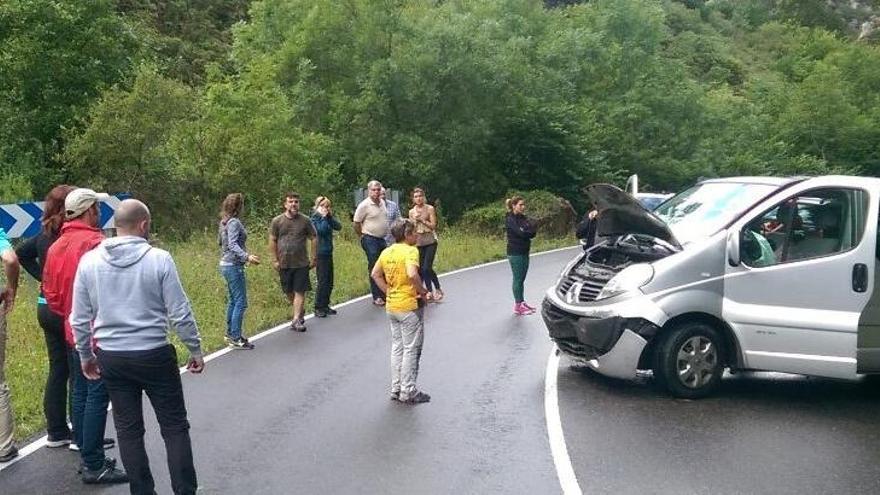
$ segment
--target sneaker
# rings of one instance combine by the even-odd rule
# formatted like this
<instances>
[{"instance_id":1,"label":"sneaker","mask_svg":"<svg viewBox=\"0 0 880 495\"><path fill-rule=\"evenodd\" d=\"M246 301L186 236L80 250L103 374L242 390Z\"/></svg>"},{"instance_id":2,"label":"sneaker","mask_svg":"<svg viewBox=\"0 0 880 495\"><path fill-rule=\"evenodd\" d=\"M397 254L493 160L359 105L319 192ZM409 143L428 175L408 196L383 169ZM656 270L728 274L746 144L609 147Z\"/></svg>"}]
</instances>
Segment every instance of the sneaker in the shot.
<instances>
[{"instance_id":1,"label":"sneaker","mask_svg":"<svg viewBox=\"0 0 880 495\"><path fill-rule=\"evenodd\" d=\"M384 306L385 304L385 300L382 298L376 298L375 300L374 298L373 304L377 306Z\"/></svg>"},{"instance_id":2,"label":"sneaker","mask_svg":"<svg viewBox=\"0 0 880 495\"><path fill-rule=\"evenodd\" d=\"M328 316L329 312L327 310L323 309L316 309L315 312L315 316L320 318L324 318Z\"/></svg>"},{"instance_id":3,"label":"sneaker","mask_svg":"<svg viewBox=\"0 0 880 495\"><path fill-rule=\"evenodd\" d=\"M339 314L338 313L338 311L332 308L327 307L329 308L325 308L326 313L331 316Z\"/></svg>"},{"instance_id":4,"label":"sneaker","mask_svg":"<svg viewBox=\"0 0 880 495\"><path fill-rule=\"evenodd\" d=\"M517 303L514 307L514 314L521 316L532 315L535 311L530 309L522 303Z\"/></svg>"},{"instance_id":5,"label":"sneaker","mask_svg":"<svg viewBox=\"0 0 880 495\"><path fill-rule=\"evenodd\" d=\"M46 448L57 448L66 446L72 444L72 439L68 437L68 438L53 439L49 438L47 439Z\"/></svg>"},{"instance_id":6,"label":"sneaker","mask_svg":"<svg viewBox=\"0 0 880 495\"><path fill-rule=\"evenodd\" d=\"M18 449L14 446L13 446L11 452L10 450L7 454L1 455L0 456L0 463L5 463L10 461L17 457L19 453Z\"/></svg>"},{"instance_id":7,"label":"sneaker","mask_svg":"<svg viewBox=\"0 0 880 495\"><path fill-rule=\"evenodd\" d=\"M254 349L254 345L250 343L247 339L243 337L239 337L238 339L231 341L230 346L234 349L245 349L247 350Z\"/></svg>"},{"instance_id":8,"label":"sneaker","mask_svg":"<svg viewBox=\"0 0 880 495\"><path fill-rule=\"evenodd\" d=\"M521 303L524 308L533 313L537 310L533 307L529 305L524 301Z\"/></svg>"},{"instance_id":9,"label":"sneaker","mask_svg":"<svg viewBox=\"0 0 880 495\"><path fill-rule=\"evenodd\" d=\"M103 443L103 449L110 449L115 447L116 443L114 439L110 438L104 438ZM68 447L70 451L80 451L79 447L75 442L71 442Z\"/></svg>"},{"instance_id":10,"label":"sneaker","mask_svg":"<svg viewBox=\"0 0 880 495\"><path fill-rule=\"evenodd\" d=\"M126 473L120 469L116 468L116 460L107 458L99 469L93 470L86 468L82 468L82 481L86 484L103 484L126 483L130 480Z\"/></svg>"},{"instance_id":11,"label":"sneaker","mask_svg":"<svg viewBox=\"0 0 880 495\"><path fill-rule=\"evenodd\" d=\"M421 391L417 391L415 395L404 399L401 395L399 401L406 404L414 404L425 403L430 402L431 398L428 394Z\"/></svg>"},{"instance_id":12,"label":"sneaker","mask_svg":"<svg viewBox=\"0 0 880 495\"><path fill-rule=\"evenodd\" d=\"M392 391L390 394L390 400L397 401L401 400L400 399L400 392L398 391Z\"/></svg>"},{"instance_id":13,"label":"sneaker","mask_svg":"<svg viewBox=\"0 0 880 495\"><path fill-rule=\"evenodd\" d=\"M233 344L234 341L228 334L224 336L224 341L227 346L229 346Z\"/></svg>"},{"instance_id":14,"label":"sneaker","mask_svg":"<svg viewBox=\"0 0 880 495\"><path fill-rule=\"evenodd\" d=\"M291 323L290 330L298 332L304 332L306 331L306 327L304 322L302 319L299 319L295 320Z\"/></svg>"}]
</instances>

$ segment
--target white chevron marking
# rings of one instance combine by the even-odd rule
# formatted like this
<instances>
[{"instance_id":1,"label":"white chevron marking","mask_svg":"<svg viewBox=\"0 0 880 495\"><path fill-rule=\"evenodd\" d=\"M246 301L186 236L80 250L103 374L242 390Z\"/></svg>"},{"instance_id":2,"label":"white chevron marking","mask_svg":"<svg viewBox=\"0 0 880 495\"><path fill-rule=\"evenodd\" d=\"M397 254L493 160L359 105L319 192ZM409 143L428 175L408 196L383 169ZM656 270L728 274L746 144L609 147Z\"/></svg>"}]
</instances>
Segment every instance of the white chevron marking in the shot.
<instances>
[{"instance_id":1,"label":"white chevron marking","mask_svg":"<svg viewBox=\"0 0 880 495\"><path fill-rule=\"evenodd\" d=\"M2 208L16 220L8 232L8 236L13 239L21 236L34 221L36 221L30 214L17 205L6 205Z\"/></svg>"}]
</instances>

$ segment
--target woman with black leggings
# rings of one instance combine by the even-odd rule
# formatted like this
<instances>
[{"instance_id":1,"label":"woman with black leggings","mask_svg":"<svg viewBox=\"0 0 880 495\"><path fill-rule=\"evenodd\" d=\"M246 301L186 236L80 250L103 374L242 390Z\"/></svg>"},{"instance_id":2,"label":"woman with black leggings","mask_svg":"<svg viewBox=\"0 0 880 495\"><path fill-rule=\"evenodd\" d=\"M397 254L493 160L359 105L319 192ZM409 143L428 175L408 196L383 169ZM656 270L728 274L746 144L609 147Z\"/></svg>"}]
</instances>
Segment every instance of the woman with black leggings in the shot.
<instances>
[{"instance_id":1,"label":"woman with black leggings","mask_svg":"<svg viewBox=\"0 0 880 495\"><path fill-rule=\"evenodd\" d=\"M444 294L440 286L439 278L433 268L434 261L438 245L438 240L436 235L437 219L435 208L431 205L426 203L426 198L424 190L420 188L415 188L412 193L413 206L409 212L409 218L416 224L417 246L419 251L420 275L428 292L426 299L430 301L439 301L443 299Z\"/></svg>"},{"instance_id":2,"label":"woman with black leggings","mask_svg":"<svg viewBox=\"0 0 880 495\"><path fill-rule=\"evenodd\" d=\"M38 321L44 332L49 361L49 369L44 396L44 413L46 418L48 438L47 446L52 448L69 445L73 439L67 420L67 406L69 371L67 346L65 342L63 317L50 310L41 292L37 303L37 315ZM67 194L75 188L64 184L52 189L46 197L42 222L42 230L40 234L25 241L15 250L21 265L36 281L41 281L43 267L48 249L58 237L65 213L64 204Z\"/></svg>"}]
</instances>

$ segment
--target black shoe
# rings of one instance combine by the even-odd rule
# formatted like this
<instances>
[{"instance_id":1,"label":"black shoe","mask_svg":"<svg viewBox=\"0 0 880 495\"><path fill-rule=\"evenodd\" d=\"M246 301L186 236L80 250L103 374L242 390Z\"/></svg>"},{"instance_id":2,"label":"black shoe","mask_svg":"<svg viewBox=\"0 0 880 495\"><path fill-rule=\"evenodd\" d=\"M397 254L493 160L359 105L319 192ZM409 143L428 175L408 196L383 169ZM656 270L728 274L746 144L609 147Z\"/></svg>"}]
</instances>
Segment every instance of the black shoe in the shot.
<instances>
[{"instance_id":1,"label":"black shoe","mask_svg":"<svg viewBox=\"0 0 880 495\"><path fill-rule=\"evenodd\" d=\"M399 401L400 400L399 395L400 397L400 392L398 391L392 391L390 394L390 400L397 401Z\"/></svg>"},{"instance_id":2,"label":"black shoe","mask_svg":"<svg viewBox=\"0 0 880 495\"><path fill-rule=\"evenodd\" d=\"M316 309L315 312L315 316L320 318L324 318L328 316L329 312L327 310L323 309Z\"/></svg>"},{"instance_id":3,"label":"black shoe","mask_svg":"<svg viewBox=\"0 0 880 495\"><path fill-rule=\"evenodd\" d=\"M127 483L129 479L126 473L120 469L116 468L116 460L107 458L99 469L93 470L86 468L82 469L82 481L86 484L104 484Z\"/></svg>"},{"instance_id":4,"label":"black shoe","mask_svg":"<svg viewBox=\"0 0 880 495\"><path fill-rule=\"evenodd\" d=\"M5 463L10 461L17 457L19 453L18 449L14 446L13 446L11 451L4 455L0 456L0 463Z\"/></svg>"},{"instance_id":5,"label":"black shoe","mask_svg":"<svg viewBox=\"0 0 880 495\"><path fill-rule=\"evenodd\" d=\"M328 307L325 310L327 314L333 316L333 315L337 315L338 313L336 310Z\"/></svg>"},{"instance_id":6,"label":"black shoe","mask_svg":"<svg viewBox=\"0 0 880 495\"><path fill-rule=\"evenodd\" d=\"M400 402L407 404L414 404L425 403L430 402L431 398L428 394L421 391L417 391L416 394L406 399L400 398Z\"/></svg>"},{"instance_id":7,"label":"black shoe","mask_svg":"<svg viewBox=\"0 0 880 495\"><path fill-rule=\"evenodd\" d=\"M243 349L247 350L254 349L254 345L252 344L246 339L240 336L239 338L231 341L230 346L234 349Z\"/></svg>"},{"instance_id":8,"label":"black shoe","mask_svg":"<svg viewBox=\"0 0 880 495\"><path fill-rule=\"evenodd\" d=\"M82 475L83 471L86 469L84 464L81 461L76 471L78 475ZM105 464L109 463L115 466L117 462L118 461L114 458L110 457L105 457Z\"/></svg>"}]
</instances>

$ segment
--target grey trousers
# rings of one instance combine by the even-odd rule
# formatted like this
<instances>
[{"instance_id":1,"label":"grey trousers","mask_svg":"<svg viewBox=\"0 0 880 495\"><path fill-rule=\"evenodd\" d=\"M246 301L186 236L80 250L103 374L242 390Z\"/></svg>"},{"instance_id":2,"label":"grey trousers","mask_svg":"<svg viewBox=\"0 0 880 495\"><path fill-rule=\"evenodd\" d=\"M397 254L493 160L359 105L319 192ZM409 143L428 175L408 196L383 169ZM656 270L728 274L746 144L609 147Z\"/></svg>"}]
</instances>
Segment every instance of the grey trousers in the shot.
<instances>
[{"instance_id":1,"label":"grey trousers","mask_svg":"<svg viewBox=\"0 0 880 495\"><path fill-rule=\"evenodd\" d=\"M7 337L6 316L0 313L0 455L4 455L10 453L14 447L13 440L14 421L9 388L6 379L4 370L5 366L6 347Z\"/></svg>"},{"instance_id":2,"label":"grey trousers","mask_svg":"<svg viewBox=\"0 0 880 495\"><path fill-rule=\"evenodd\" d=\"M390 322L392 343L391 348L391 367L392 371L391 392L400 394L400 399L405 400L417 393L416 380L418 375L420 358L424 336L423 308L414 311L398 313L394 312L388 312Z\"/></svg>"}]
</instances>

